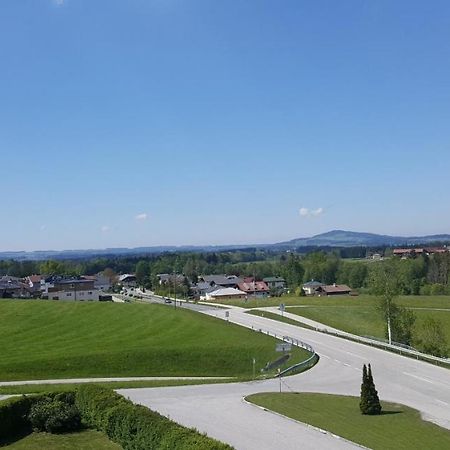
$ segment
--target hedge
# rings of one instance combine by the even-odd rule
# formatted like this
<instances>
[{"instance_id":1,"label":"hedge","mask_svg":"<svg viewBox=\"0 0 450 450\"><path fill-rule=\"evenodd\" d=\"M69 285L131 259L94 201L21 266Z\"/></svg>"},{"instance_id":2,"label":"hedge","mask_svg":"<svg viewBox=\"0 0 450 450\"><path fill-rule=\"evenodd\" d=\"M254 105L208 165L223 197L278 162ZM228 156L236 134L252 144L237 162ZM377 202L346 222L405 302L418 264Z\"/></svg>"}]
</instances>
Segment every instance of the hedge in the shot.
<instances>
[{"instance_id":1,"label":"hedge","mask_svg":"<svg viewBox=\"0 0 450 450\"><path fill-rule=\"evenodd\" d=\"M0 441L13 437L30 433L32 428L29 418L30 411L33 405L43 400L55 400L77 407L84 425L90 428L94 428L104 433L113 441L121 445L126 450L231 450L232 447L210 438L194 429L184 427L145 407L136 405L110 389L92 385L85 385L78 388L76 392L42 394L38 395L17 397L0 402Z\"/></svg>"},{"instance_id":2,"label":"hedge","mask_svg":"<svg viewBox=\"0 0 450 450\"><path fill-rule=\"evenodd\" d=\"M200 433L196 430L184 427L145 407L136 405L113 391L109 389L93 385L85 385L78 389L75 401L85 425L103 432L113 441L121 445L124 450L142 450L146 449L171 450L230 450L231 447Z\"/></svg>"},{"instance_id":3,"label":"hedge","mask_svg":"<svg viewBox=\"0 0 450 450\"><path fill-rule=\"evenodd\" d=\"M73 405L75 401L75 392L65 392L63 393L52 393L29 396L14 397L6 400L0 403L0 440L4 440L19 435L31 432L32 427L28 416L33 405L40 401L47 399L61 401L70 405Z\"/></svg>"}]
</instances>

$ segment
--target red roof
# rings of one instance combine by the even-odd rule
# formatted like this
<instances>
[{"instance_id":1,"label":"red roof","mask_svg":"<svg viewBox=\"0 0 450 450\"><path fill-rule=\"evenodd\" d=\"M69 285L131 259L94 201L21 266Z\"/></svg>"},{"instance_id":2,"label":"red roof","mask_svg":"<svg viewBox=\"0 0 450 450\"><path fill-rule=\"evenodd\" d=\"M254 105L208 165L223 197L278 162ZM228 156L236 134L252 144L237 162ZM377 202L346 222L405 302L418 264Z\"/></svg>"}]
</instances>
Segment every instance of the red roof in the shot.
<instances>
[{"instance_id":1,"label":"red roof","mask_svg":"<svg viewBox=\"0 0 450 450\"><path fill-rule=\"evenodd\" d=\"M29 281L33 283L40 283L40 282L42 278L42 276L40 275L32 275L28 277Z\"/></svg>"},{"instance_id":2,"label":"red roof","mask_svg":"<svg viewBox=\"0 0 450 450\"><path fill-rule=\"evenodd\" d=\"M252 292L269 292L270 290L267 284L263 281L256 281L256 283L252 282L245 282L238 284L239 289L247 293Z\"/></svg>"}]
</instances>

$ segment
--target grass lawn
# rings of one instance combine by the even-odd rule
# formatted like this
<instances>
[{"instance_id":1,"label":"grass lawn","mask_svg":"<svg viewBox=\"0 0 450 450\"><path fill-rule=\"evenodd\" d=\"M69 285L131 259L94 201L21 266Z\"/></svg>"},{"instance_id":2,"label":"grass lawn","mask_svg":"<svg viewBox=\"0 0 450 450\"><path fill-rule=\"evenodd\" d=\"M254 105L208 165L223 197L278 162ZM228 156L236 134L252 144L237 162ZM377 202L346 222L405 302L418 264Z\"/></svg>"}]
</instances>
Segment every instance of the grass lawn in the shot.
<instances>
[{"instance_id":1,"label":"grass lawn","mask_svg":"<svg viewBox=\"0 0 450 450\"><path fill-rule=\"evenodd\" d=\"M314 329L314 328L300 322L284 316L282 316L278 314L267 311L255 310L250 310L246 313L253 315L270 319L289 324L309 329Z\"/></svg>"},{"instance_id":2,"label":"grass lawn","mask_svg":"<svg viewBox=\"0 0 450 450\"><path fill-rule=\"evenodd\" d=\"M363 416L359 410L359 398L353 397L303 393L299 394L293 393L272 393L268 394L255 394L246 398L256 404L294 419L329 431L337 435L375 450L380 449L411 450L415 449L440 450L450 447L450 431L439 427L431 423L422 420L418 411L402 405L382 402L384 414L377 416Z\"/></svg>"},{"instance_id":3,"label":"grass lawn","mask_svg":"<svg viewBox=\"0 0 450 450\"><path fill-rule=\"evenodd\" d=\"M49 450L121 450L121 446L112 442L103 434L99 432L91 430L87 430L76 433L60 434L60 435L45 433L33 433L4 447L5 448L17 450L40 450L42 449Z\"/></svg>"},{"instance_id":4,"label":"grass lawn","mask_svg":"<svg viewBox=\"0 0 450 450\"><path fill-rule=\"evenodd\" d=\"M152 388L174 386L199 385L206 384L212 384L242 381L247 381L251 379L249 378L232 378L228 379L188 380L172 380L138 381L104 382L91 383L93 384L116 390L116 389L137 388ZM30 394L73 391L83 384L71 383L63 383L61 384L34 384L11 386L0 386L0 395Z\"/></svg>"},{"instance_id":5,"label":"grass lawn","mask_svg":"<svg viewBox=\"0 0 450 450\"><path fill-rule=\"evenodd\" d=\"M219 376L252 377L252 359L256 359L257 372L269 361L273 361L280 356L275 351L276 341L272 338L218 319L180 308L176 310L160 305L40 301L1 300L0 307L2 355L0 362L0 381L15 380L81 377L158 376ZM293 352L292 364L309 358L309 353L296 348Z\"/></svg>"},{"instance_id":6,"label":"grass lawn","mask_svg":"<svg viewBox=\"0 0 450 450\"><path fill-rule=\"evenodd\" d=\"M288 308L287 311L357 335L384 338L384 323L377 308L377 300L373 297L346 297L329 299L325 298L311 299L307 306L295 308ZM417 321L415 326L419 329L424 320L428 317L433 317L441 322L448 341L450 344L450 297L417 297L401 297L397 300L398 304L409 308L413 308ZM440 311L435 308L449 308L448 311ZM414 309L415 308L430 308L428 309Z\"/></svg>"}]
</instances>

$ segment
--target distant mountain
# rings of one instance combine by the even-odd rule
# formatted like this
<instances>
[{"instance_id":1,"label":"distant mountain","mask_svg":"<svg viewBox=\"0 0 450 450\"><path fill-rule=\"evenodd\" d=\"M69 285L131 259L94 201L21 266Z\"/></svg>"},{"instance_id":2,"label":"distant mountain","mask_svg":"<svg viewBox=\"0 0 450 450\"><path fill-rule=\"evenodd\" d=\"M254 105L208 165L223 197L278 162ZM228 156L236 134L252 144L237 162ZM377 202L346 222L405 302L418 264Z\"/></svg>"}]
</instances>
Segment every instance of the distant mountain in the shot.
<instances>
[{"instance_id":1,"label":"distant mountain","mask_svg":"<svg viewBox=\"0 0 450 450\"><path fill-rule=\"evenodd\" d=\"M22 261L26 260L71 259L83 259L106 256L136 256L153 255L171 252L214 252L251 249L285 250L306 247L356 247L409 246L428 245L434 243L450 243L450 234L415 237L402 237L338 230L328 232L308 238L301 238L275 244L202 246L163 246L128 248L116 248L77 250L18 252L0 252L0 260L14 259Z\"/></svg>"},{"instance_id":2,"label":"distant mountain","mask_svg":"<svg viewBox=\"0 0 450 450\"><path fill-rule=\"evenodd\" d=\"M334 230L329 232L321 234L308 238L301 238L275 244L277 246L297 248L313 246L334 247L347 247L362 246L366 247L389 246L401 246L424 245L439 242L450 242L450 234L410 237L382 235L371 233L356 232L340 230Z\"/></svg>"}]
</instances>

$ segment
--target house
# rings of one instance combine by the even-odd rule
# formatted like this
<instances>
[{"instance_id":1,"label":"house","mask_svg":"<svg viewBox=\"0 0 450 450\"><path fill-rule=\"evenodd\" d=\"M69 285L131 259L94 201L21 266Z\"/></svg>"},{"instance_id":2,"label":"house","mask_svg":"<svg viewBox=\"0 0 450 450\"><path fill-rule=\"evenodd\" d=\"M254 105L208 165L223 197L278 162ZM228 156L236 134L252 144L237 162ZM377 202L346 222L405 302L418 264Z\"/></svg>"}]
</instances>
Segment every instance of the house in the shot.
<instances>
[{"instance_id":1,"label":"house","mask_svg":"<svg viewBox=\"0 0 450 450\"><path fill-rule=\"evenodd\" d=\"M13 277L5 276L0 278L0 298L30 298L30 291L28 285L25 283L21 282L19 278Z\"/></svg>"},{"instance_id":2,"label":"house","mask_svg":"<svg viewBox=\"0 0 450 450\"><path fill-rule=\"evenodd\" d=\"M274 277L269 277L263 278L263 282L264 282L268 285L269 289L284 289L286 285L286 284L285 280L281 277L276 276Z\"/></svg>"},{"instance_id":3,"label":"house","mask_svg":"<svg viewBox=\"0 0 450 450\"><path fill-rule=\"evenodd\" d=\"M130 288L135 288L137 284L136 277L134 274L124 274L119 277L119 285L120 283L123 287Z\"/></svg>"},{"instance_id":4,"label":"house","mask_svg":"<svg viewBox=\"0 0 450 450\"><path fill-rule=\"evenodd\" d=\"M243 282L238 284L238 289L244 292L249 296L260 297L266 297L269 295L270 289L268 285L263 281L256 281L252 278L246 278Z\"/></svg>"},{"instance_id":5,"label":"house","mask_svg":"<svg viewBox=\"0 0 450 450\"><path fill-rule=\"evenodd\" d=\"M324 286L325 286L325 284L314 280L312 280L308 282L303 284L302 288L306 295L315 295L317 290L321 287Z\"/></svg>"},{"instance_id":6,"label":"house","mask_svg":"<svg viewBox=\"0 0 450 450\"><path fill-rule=\"evenodd\" d=\"M90 301L98 301L100 298L100 291L94 287L94 280L78 279L61 279L54 281L53 286L47 288L46 294L49 300L66 300L81 301L85 300Z\"/></svg>"},{"instance_id":7,"label":"house","mask_svg":"<svg viewBox=\"0 0 450 450\"><path fill-rule=\"evenodd\" d=\"M345 285L340 285L335 284L331 285L324 285L319 287L316 291L317 295L320 296L328 296L345 295L349 295L352 291L352 290L349 286Z\"/></svg>"},{"instance_id":8,"label":"house","mask_svg":"<svg viewBox=\"0 0 450 450\"><path fill-rule=\"evenodd\" d=\"M25 278L26 285L27 284L29 288L29 289L32 294L40 294L41 290L43 289L43 285L44 277L40 275L31 275Z\"/></svg>"},{"instance_id":9,"label":"house","mask_svg":"<svg viewBox=\"0 0 450 450\"><path fill-rule=\"evenodd\" d=\"M202 300L211 301L217 301L219 302L228 300L241 299L246 299L247 297L246 293L238 289L232 288L225 288L221 287L214 290L208 293L206 293Z\"/></svg>"},{"instance_id":10,"label":"house","mask_svg":"<svg viewBox=\"0 0 450 450\"><path fill-rule=\"evenodd\" d=\"M184 283L186 279L185 275L179 274L157 274L157 278L160 285L175 285L173 284L179 285Z\"/></svg>"},{"instance_id":11,"label":"house","mask_svg":"<svg viewBox=\"0 0 450 450\"><path fill-rule=\"evenodd\" d=\"M83 275L82 278L86 280L89 280L94 281L94 288L103 292L107 292L111 289L112 285L110 278L104 275L101 272L96 275Z\"/></svg>"},{"instance_id":12,"label":"house","mask_svg":"<svg viewBox=\"0 0 450 450\"><path fill-rule=\"evenodd\" d=\"M198 278L199 283L200 282L208 283L211 286L232 287L237 288L238 285L244 281L244 280L240 278L235 275L203 275Z\"/></svg>"}]
</instances>

